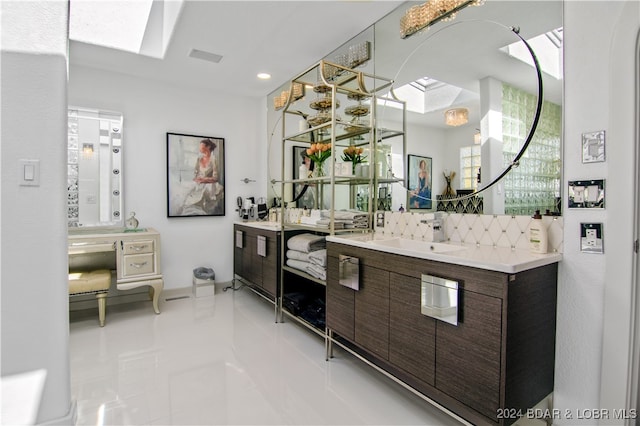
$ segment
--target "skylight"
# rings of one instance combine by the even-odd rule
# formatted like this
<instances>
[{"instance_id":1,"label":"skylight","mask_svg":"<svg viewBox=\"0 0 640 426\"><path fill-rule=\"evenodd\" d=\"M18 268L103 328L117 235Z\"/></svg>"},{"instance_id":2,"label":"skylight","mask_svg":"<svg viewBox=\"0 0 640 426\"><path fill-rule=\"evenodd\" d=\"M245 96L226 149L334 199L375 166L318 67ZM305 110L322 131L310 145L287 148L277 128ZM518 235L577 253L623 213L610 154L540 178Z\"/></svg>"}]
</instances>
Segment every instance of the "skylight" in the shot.
<instances>
[{"instance_id":1,"label":"skylight","mask_svg":"<svg viewBox=\"0 0 640 426\"><path fill-rule=\"evenodd\" d=\"M477 95L467 90L427 77L423 77L394 89L394 94L400 99L404 100L408 111L424 114L445 109L462 102L466 102L470 100L477 99ZM389 106L396 107L401 107L393 103L389 103ZM388 94L387 97L392 97Z\"/></svg>"},{"instance_id":2,"label":"skylight","mask_svg":"<svg viewBox=\"0 0 640 426\"><path fill-rule=\"evenodd\" d=\"M563 28L559 28L527 40L527 41L536 54L541 70L559 80L562 79L562 55L563 33ZM533 62L530 54L522 42L515 42L501 49L511 56L533 67Z\"/></svg>"},{"instance_id":3,"label":"skylight","mask_svg":"<svg viewBox=\"0 0 640 426\"><path fill-rule=\"evenodd\" d=\"M131 52L159 58L163 57L182 7L183 0L74 0L70 0L70 10L69 39L76 41Z\"/></svg>"},{"instance_id":4,"label":"skylight","mask_svg":"<svg viewBox=\"0 0 640 426\"><path fill-rule=\"evenodd\" d=\"M153 1L149 0L125 1L109 1L71 0L70 5L70 39L90 44L98 45L136 53L140 52Z\"/></svg>"}]
</instances>

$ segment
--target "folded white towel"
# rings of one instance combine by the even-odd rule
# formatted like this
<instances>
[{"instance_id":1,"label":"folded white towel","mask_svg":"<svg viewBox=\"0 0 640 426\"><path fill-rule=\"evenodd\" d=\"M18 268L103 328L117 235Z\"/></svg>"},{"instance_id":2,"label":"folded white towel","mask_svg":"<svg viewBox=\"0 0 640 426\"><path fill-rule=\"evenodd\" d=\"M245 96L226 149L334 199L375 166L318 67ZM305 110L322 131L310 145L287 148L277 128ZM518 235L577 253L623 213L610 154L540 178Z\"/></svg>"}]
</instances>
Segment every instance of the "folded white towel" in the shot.
<instances>
[{"instance_id":1,"label":"folded white towel","mask_svg":"<svg viewBox=\"0 0 640 426\"><path fill-rule=\"evenodd\" d=\"M330 219L321 219L317 221L317 225L320 226L329 227L330 223ZM343 229L345 225L345 221L336 221L338 220L334 221L334 229Z\"/></svg>"},{"instance_id":2,"label":"folded white towel","mask_svg":"<svg viewBox=\"0 0 640 426\"><path fill-rule=\"evenodd\" d=\"M321 249L323 250L312 251L314 252L309 253L308 258L310 263L321 267L326 268L326 249Z\"/></svg>"},{"instance_id":3,"label":"folded white towel","mask_svg":"<svg viewBox=\"0 0 640 426\"><path fill-rule=\"evenodd\" d=\"M358 220L367 219L368 214L361 211L355 210L335 210L334 213L334 219L339 220ZM330 217L330 211L323 211L322 214L323 217L328 218Z\"/></svg>"},{"instance_id":4,"label":"folded white towel","mask_svg":"<svg viewBox=\"0 0 640 426\"><path fill-rule=\"evenodd\" d=\"M312 225L316 225L319 219L318 217L313 217L301 216L300 219L300 223L303 224Z\"/></svg>"},{"instance_id":5,"label":"folded white towel","mask_svg":"<svg viewBox=\"0 0 640 426\"><path fill-rule=\"evenodd\" d=\"M314 277L322 280L326 280L326 269L320 266L313 264L308 264L306 270L307 273Z\"/></svg>"},{"instance_id":6,"label":"folded white towel","mask_svg":"<svg viewBox=\"0 0 640 426\"><path fill-rule=\"evenodd\" d=\"M309 262L309 253L299 251L295 250L287 250L286 255L287 259L299 260L302 261Z\"/></svg>"},{"instance_id":7,"label":"folded white towel","mask_svg":"<svg viewBox=\"0 0 640 426\"><path fill-rule=\"evenodd\" d=\"M310 252L316 250L322 249L326 247L326 242L324 236L320 236L308 233L293 236L287 241L287 245L288 249L295 250L303 252Z\"/></svg>"},{"instance_id":8,"label":"folded white towel","mask_svg":"<svg viewBox=\"0 0 640 426\"><path fill-rule=\"evenodd\" d=\"M295 269L301 270L307 272L307 267L311 264L308 262L292 259L287 259L286 264L288 266Z\"/></svg>"}]
</instances>

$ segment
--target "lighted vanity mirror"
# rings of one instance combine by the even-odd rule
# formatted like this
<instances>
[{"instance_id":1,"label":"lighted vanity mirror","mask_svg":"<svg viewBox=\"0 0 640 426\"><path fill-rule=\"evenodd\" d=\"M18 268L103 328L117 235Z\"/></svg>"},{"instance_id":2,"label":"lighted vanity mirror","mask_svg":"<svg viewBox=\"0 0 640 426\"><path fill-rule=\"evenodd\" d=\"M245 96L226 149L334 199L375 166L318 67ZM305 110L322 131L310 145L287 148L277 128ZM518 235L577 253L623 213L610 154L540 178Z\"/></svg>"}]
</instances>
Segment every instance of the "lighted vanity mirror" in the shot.
<instances>
[{"instance_id":1,"label":"lighted vanity mirror","mask_svg":"<svg viewBox=\"0 0 640 426\"><path fill-rule=\"evenodd\" d=\"M123 139L122 134L123 117L121 113L74 107L68 107L68 170L67 185L68 226L71 231L82 227L123 227L122 160Z\"/></svg>"}]
</instances>

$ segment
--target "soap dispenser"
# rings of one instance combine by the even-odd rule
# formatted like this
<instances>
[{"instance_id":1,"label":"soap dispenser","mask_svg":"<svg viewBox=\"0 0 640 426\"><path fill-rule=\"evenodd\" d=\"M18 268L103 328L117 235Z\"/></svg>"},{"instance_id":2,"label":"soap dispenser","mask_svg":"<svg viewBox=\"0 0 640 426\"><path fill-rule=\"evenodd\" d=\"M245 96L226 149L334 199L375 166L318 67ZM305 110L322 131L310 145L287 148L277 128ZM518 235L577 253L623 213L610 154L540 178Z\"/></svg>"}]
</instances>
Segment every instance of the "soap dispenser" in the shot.
<instances>
[{"instance_id":1,"label":"soap dispenser","mask_svg":"<svg viewBox=\"0 0 640 426\"><path fill-rule=\"evenodd\" d=\"M534 215L530 224L529 231L530 251L533 253L538 253L542 254L547 253L548 247L548 235L547 230L543 223L541 214L537 209Z\"/></svg>"}]
</instances>

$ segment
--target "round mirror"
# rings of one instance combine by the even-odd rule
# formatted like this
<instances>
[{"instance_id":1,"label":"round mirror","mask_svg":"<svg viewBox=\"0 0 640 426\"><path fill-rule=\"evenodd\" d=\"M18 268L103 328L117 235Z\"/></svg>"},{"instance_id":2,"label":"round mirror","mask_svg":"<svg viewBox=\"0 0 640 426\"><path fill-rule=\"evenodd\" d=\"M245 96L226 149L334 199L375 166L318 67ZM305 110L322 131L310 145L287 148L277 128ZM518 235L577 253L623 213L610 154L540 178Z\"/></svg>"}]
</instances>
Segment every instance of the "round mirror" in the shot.
<instances>
[{"instance_id":1,"label":"round mirror","mask_svg":"<svg viewBox=\"0 0 640 426\"><path fill-rule=\"evenodd\" d=\"M562 5L562 1L536 2L486 2L482 7L467 7L452 21L439 23L428 30L403 39L399 35L400 22L404 14L416 1L405 4L375 24L375 73L393 77L395 96L406 101L406 145L403 158L397 159L394 173L405 177L404 185L393 185L393 211L400 207L466 213L505 214L529 214L538 209L560 214L560 191L562 116ZM382 127L401 119L399 112L382 105L377 124ZM544 102L533 134L534 120L539 107L539 87L544 87ZM421 177L428 182L428 190L419 198ZM529 47L533 49L540 65L536 70ZM508 26L523 23L518 32ZM394 146L393 151L401 155L402 149Z\"/></svg>"},{"instance_id":2,"label":"round mirror","mask_svg":"<svg viewBox=\"0 0 640 426\"><path fill-rule=\"evenodd\" d=\"M438 197L433 189L432 170L432 158L417 154L409 154L404 165L406 180L401 184L408 193L406 202L408 208L429 209L436 203L454 205L471 205L472 201L501 181L512 169L517 168L536 132L541 117L543 101L543 88L542 73L537 56L530 44L519 33L519 28L507 27L495 21L459 21L431 32L409 53L394 76L394 86L387 97L403 100L407 111L402 111L410 125L422 127L446 127L443 132L464 126L474 127L473 137L460 147L460 179L456 182L456 170L452 168L443 170L443 177L446 184ZM510 75L518 87L529 87L531 81L535 81L534 94L529 94L499 79L496 73L486 75L479 71L484 61L486 70L495 69L502 59L498 57L510 47L526 54L521 59L533 65L531 71ZM382 102L379 118L382 127L386 127L386 123L399 120L398 112L390 110L399 104L391 102ZM524 97L525 113L517 119L516 135L511 135L511 113L519 114L519 105L511 110L509 102L517 102ZM442 60L425 66L425 58L438 58ZM551 210L554 200L550 199L546 209ZM483 212L476 201L477 213ZM468 40L482 40L479 45ZM507 65L501 65L499 69L506 69ZM456 48L455 41L461 45ZM483 180L481 170L485 171Z\"/></svg>"}]
</instances>

